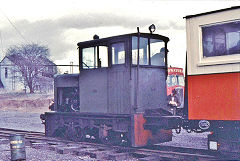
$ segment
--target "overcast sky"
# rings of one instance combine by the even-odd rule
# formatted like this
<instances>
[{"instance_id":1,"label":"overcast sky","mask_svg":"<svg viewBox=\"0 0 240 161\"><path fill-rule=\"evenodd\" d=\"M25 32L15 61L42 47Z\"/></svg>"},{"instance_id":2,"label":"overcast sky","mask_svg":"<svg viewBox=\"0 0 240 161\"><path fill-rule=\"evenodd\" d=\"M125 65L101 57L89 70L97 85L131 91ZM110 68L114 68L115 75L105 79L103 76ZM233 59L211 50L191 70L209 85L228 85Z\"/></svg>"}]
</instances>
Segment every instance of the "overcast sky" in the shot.
<instances>
[{"instance_id":1,"label":"overcast sky","mask_svg":"<svg viewBox=\"0 0 240 161\"><path fill-rule=\"evenodd\" d=\"M41 0L36 1L30 0L0 0L0 12L1 54L1 60L8 47L26 43L36 43L47 46L50 50L51 58L56 64L69 64L71 60L77 65L77 42L91 40L94 34L100 35L100 38L117 35L136 32L136 27L140 26L140 32L148 32L148 26L152 24L156 25L156 33L170 37L169 48L169 65L183 67L185 66L186 41L185 24L184 16L194 14L240 5L240 0L222 0L218 1L214 0L210 1L189 1L145 0L70 0Z\"/></svg>"}]
</instances>

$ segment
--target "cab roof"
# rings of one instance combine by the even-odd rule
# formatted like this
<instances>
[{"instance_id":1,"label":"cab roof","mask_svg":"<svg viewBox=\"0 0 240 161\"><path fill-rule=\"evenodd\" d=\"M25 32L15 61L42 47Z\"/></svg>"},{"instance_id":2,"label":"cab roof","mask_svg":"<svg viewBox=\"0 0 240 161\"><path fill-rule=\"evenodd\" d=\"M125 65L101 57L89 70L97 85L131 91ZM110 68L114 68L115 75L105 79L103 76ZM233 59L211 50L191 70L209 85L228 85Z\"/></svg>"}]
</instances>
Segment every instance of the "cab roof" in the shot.
<instances>
[{"instance_id":1,"label":"cab roof","mask_svg":"<svg viewBox=\"0 0 240 161\"><path fill-rule=\"evenodd\" d=\"M96 45L100 43L104 43L108 44L106 43L119 39L123 39L130 38L132 36L138 36L138 33L129 33L131 34L127 34L115 36L104 38L97 39L86 41L80 42L76 44L81 48L88 47L88 46L92 46ZM161 35L156 34L144 33L140 33L140 37L147 37L151 38L160 39L164 41L165 43L169 41L169 38Z\"/></svg>"}]
</instances>

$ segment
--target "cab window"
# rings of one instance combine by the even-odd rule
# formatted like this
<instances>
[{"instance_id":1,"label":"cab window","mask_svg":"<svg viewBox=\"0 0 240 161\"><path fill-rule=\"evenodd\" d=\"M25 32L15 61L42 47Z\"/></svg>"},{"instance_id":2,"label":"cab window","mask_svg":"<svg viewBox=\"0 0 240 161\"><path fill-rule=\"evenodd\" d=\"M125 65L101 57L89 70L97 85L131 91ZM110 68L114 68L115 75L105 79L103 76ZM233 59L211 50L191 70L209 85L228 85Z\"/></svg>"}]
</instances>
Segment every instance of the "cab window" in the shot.
<instances>
[{"instance_id":1,"label":"cab window","mask_svg":"<svg viewBox=\"0 0 240 161\"><path fill-rule=\"evenodd\" d=\"M149 60L148 47L148 39L146 38L141 37L140 39L139 52L139 64L142 65L148 65ZM138 38L135 36L133 36L132 39L132 64L136 64L135 65L137 64L138 47Z\"/></svg>"},{"instance_id":2,"label":"cab window","mask_svg":"<svg viewBox=\"0 0 240 161\"><path fill-rule=\"evenodd\" d=\"M164 46L165 46L164 42L162 40L147 38L140 37L139 52L139 65L143 65L160 66L165 66L165 50ZM135 36L133 36L132 39L132 64L137 65L138 49L138 38Z\"/></svg>"},{"instance_id":3,"label":"cab window","mask_svg":"<svg viewBox=\"0 0 240 161\"><path fill-rule=\"evenodd\" d=\"M154 39L150 39L150 43L151 55L151 65L156 66L165 66L165 53L164 42L162 40Z\"/></svg>"},{"instance_id":4,"label":"cab window","mask_svg":"<svg viewBox=\"0 0 240 161\"><path fill-rule=\"evenodd\" d=\"M125 62L125 50L124 43L120 42L122 43L116 43L112 44L112 63L113 65L118 64L124 64Z\"/></svg>"},{"instance_id":5,"label":"cab window","mask_svg":"<svg viewBox=\"0 0 240 161\"><path fill-rule=\"evenodd\" d=\"M96 46L94 47L84 48L83 47L82 52L83 68L86 69L91 68L95 68L108 67L108 47L106 46Z\"/></svg>"}]
</instances>

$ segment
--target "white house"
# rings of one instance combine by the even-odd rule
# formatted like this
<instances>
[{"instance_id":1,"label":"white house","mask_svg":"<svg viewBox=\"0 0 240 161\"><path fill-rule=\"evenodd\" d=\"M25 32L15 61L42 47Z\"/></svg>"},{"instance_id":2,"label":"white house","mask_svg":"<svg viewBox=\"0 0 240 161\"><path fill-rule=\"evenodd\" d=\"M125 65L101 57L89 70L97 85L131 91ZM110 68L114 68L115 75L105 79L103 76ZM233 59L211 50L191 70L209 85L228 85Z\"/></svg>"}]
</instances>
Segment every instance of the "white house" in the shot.
<instances>
[{"instance_id":1,"label":"white house","mask_svg":"<svg viewBox=\"0 0 240 161\"><path fill-rule=\"evenodd\" d=\"M3 85L3 88L8 91L23 91L25 89L24 85L23 80L20 73L16 72L16 68L10 60L6 57L5 56L1 62L0 61L1 66L0 75L1 81Z\"/></svg>"},{"instance_id":2,"label":"white house","mask_svg":"<svg viewBox=\"0 0 240 161\"><path fill-rule=\"evenodd\" d=\"M18 71L16 66L6 57L4 57L2 61L0 63L0 88L2 88L7 91L22 92L27 92L30 90L29 89L24 81L24 80L21 73L19 72ZM49 63L47 63L51 66L46 66L39 77L41 83L36 84L35 88L35 92L47 93L52 92L53 92L53 83L54 85L53 75L56 74L57 70L55 64L49 61Z\"/></svg>"}]
</instances>

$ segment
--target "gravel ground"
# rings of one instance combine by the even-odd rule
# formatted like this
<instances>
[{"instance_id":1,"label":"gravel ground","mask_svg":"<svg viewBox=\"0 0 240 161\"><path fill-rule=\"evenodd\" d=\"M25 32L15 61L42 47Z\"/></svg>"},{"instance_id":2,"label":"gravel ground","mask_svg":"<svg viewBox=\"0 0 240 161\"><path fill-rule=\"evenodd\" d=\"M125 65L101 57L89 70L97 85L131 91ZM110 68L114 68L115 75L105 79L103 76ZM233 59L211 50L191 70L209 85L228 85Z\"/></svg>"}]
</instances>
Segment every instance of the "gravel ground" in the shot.
<instances>
[{"instance_id":1,"label":"gravel ground","mask_svg":"<svg viewBox=\"0 0 240 161\"><path fill-rule=\"evenodd\" d=\"M175 130L173 130L173 137L171 142L161 143L160 145L174 146L177 147L196 148L194 149L208 149L207 144L207 137L209 133L210 132L200 133L188 133L184 130L181 130L181 133L176 135Z\"/></svg>"},{"instance_id":2,"label":"gravel ground","mask_svg":"<svg viewBox=\"0 0 240 161\"><path fill-rule=\"evenodd\" d=\"M26 146L26 160L29 161L80 161L95 160L86 156L76 156L69 154L59 154L54 151L42 149L41 150L33 148ZM7 161L11 160L11 155L10 148L9 144L0 144L0 161Z\"/></svg>"},{"instance_id":3,"label":"gravel ground","mask_svg":"<svg viewBox=\"0 0 240 161\"><path fill-rule=\"evenodd\" d=\"M40 115L40 113L31 113L12 111L0 111L0 126L1 128L5 128L21 130L27 130L31 131L44 132L44 126L45 125L41 124Z\"/></svg>"}]
</instances>

